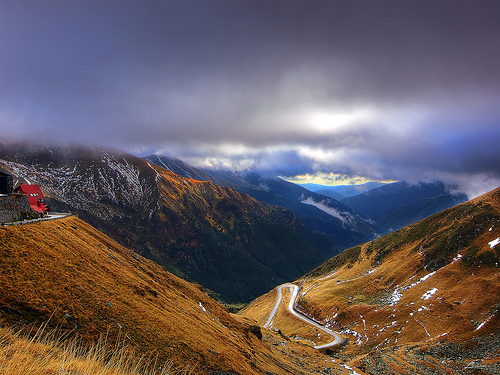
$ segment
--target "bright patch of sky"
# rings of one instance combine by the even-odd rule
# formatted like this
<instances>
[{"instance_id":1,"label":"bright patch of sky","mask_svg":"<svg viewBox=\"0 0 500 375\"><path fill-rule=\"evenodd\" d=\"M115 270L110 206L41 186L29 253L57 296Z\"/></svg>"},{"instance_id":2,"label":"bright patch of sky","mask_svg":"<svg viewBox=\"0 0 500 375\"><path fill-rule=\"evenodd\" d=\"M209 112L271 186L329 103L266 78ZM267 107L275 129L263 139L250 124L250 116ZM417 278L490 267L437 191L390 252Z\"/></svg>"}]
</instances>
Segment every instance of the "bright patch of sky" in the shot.
<instances>
[{"instance_id":1,"label":"bright patch of sky","mask_svg":"<svg viewBox=\"0 0 500 375\"><path fill-rule=\"evenodd\" d=\"M301 184L310 183L329 186L356 185L363 184L369 182L379 182L386 183L397 182L394 180L384 180L370 179L365 177L359 176L340 173L335 173L331 172L327 173L323 172L318 172L314 173L310 173L287 177L282 178L292 183Z\"/></svg>"}]
</instances>

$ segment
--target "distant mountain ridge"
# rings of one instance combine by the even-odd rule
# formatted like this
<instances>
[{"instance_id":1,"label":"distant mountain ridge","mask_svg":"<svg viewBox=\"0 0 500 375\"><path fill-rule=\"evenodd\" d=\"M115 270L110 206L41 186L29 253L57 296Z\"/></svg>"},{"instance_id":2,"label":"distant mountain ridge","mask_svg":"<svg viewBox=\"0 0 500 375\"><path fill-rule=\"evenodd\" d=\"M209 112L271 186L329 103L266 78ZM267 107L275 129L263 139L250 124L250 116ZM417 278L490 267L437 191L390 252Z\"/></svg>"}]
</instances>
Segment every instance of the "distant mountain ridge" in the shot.
<instances>
[{"instance_id":1,"label":"distant mountain ridge","mask_svg":"<svg viewBox=\"0 0 500 375\"><path fill-rule=\"evenodd\" d=\"M235 188L235 187L249 185L242 179L229 173L225 174L221 173L217 174L208 172L197 168L177 158L167 157L156 155L149 155L151 156L144 157L144 159L168 170L178 175L192 179L202 181L211 181L220 186Z\"/></svg>"},{"instance_id":2,"label":"distant mountain ridge","mask_svg":"<svg viewBox=\"0 0 500 375\"><path fill-rule=\"evenodd\" d=\"M201 170L177 159L164 156L153 155L144 158L147 160L158 165L168 166L171 170L185 177L190 175L212 181L223 186L229 186L240 192L248 194L258 200L269 204L282 206L292 211L310 228L316 232L326 235L337 249L332 255L351 246L368 241L377 235L377 229L364 217L354 210L331 198L310 191L302 187L278 178L266 177L256 172L236 173L224 171Z\"/></svg>"},{"instance_id":3,"label":"distant mountain ridge","mask_svg":"<svg viewBox=\"0 0 500 375\"><path fill-rule=\"evenodd\" d=\"M323 191L324 185L304 184L311 189L274 177L268 177L255 172L247 172L235 173L227 171L216 171L197 168L177 159L164 156L153 155L144 158L156 164L168 166L172 171L184 176L195 176L201 179L211 181L222 186L227 186L248 194L260 201L290 209L307 225L316 232L325 234L339 251L371 240L382 234L388 233L421 220L433 214L457 204L465 202L468 198L465 194L451 194L448 187L442 182L410 184L403 181L392 183L371 182L357 186L341 186L326 190L325 195L318 193ZM352 195L339 200L331 198L342 194Z\"/></svg>"},{"instance_id":4,"label":"distant mountain ridge","mask_svg":"<svg viewBox=\"0 0 500 375\"><path fill-rule=\"evenodd\" d=\"M324 185L309 183L305 183L297 184L309 190L317 193L323 195L333 198L340 201L345 198L361 194L372 189L386 185L386 183L376 182L367 182L367 183L355 185L342 185L334 186Z\"/></svg>"},{"instance_id":5,"label":"distant mountain ridge","mask_svg":"<svg viewBox=\"0 0 500 375\"><path fill-rule=\"evenodd\" d=\"M310 230L291 211L259 202L247 195L211 182L203 182L179 176L138 157L116 150L79 147L65 148L23 143L19 144L0 145L0 166L32 183L40 185L46 196L46 201L53 210L71 211L126 246L159 263L177 274L199 283L220 296L226 301L244 302L256 297L271 287L295 277L323 261L333 250L327 238Z\"/></svg>"},{"instance_id":6,"label":"distant mountain ridge","mask_svg":"<svg viewBox=\"0 0 500 375\"><path fill-rule=\"evenodd\" d=\"M342 199L341 202L368 217L385 233L390 232L411 224L440 211L464 202L469 199L464 193L450 193L448 186L441 182L410 184L400 181L372 189L364 193L354 196Z\"/></svg>"}]
</instances>

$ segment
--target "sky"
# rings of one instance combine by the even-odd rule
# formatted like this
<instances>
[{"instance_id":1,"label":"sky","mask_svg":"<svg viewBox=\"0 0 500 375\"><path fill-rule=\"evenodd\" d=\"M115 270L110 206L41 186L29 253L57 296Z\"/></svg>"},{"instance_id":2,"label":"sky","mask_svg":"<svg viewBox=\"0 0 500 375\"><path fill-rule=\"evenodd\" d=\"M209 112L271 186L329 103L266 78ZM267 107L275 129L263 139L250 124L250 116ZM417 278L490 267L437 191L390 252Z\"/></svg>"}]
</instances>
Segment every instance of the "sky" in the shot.
<instances>
[{"instance_id":1,"label":"sky","mask_svg":"<svg viewBox=\"0 0 500 375\"><path fill-rule=\"evenodd\" d=\"M321 178L327 181L404 180L410 182L440 180L457 185L472 197L500 186L500 1L220 1L216 0L196 1L50 1L0 0L0 138L7 140L41 140L54 143L75 143L118 148L139 156L157 153L176 157L200 167L240 170L250 169L288 177L299 176L305 181Z\"/></svg>"}]
</instances>

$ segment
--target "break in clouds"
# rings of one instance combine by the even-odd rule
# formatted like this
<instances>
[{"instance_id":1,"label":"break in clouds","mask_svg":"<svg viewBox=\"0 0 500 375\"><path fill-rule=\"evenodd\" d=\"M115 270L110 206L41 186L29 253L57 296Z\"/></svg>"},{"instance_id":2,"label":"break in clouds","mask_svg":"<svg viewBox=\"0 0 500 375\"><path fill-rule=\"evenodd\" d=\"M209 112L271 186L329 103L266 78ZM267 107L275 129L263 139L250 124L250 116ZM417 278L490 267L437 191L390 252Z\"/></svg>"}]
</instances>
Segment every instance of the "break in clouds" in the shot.
<instances>
[{"instance_id":1,"label":"break in clouds","mask_svg":"<svg viewBox=\"0 0 500 375\"><path fill-rule=\"evenodd\" d=\"M439 2L304 2L245 1L91 2L32 1L0 2L0 127L2 139L30 139L117 147L139 155L157 152L178 157L198 166L241 170L250 168L286 176L331 172L368 178L416 181L438 179L458 184L472 196L500 186L499 122L500 82L500 47L498 3L489 1Z\"/></svg>"}]
</instances>

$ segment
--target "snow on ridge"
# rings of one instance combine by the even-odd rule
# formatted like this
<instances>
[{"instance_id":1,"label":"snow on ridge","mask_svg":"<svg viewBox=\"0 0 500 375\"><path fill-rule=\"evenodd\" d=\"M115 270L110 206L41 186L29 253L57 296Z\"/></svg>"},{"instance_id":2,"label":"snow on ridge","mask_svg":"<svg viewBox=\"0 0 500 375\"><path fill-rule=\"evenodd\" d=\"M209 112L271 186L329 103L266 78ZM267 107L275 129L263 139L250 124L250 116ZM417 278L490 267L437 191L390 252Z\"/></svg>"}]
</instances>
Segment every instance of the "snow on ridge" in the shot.
<instances>
[{"instance_id":1,"label":"snow on ridge","mask_svg":"<svg viewBox=\"0 0 500 375\"><path fill-rule=\"evenodd\" d=\"M417 282L411 284L407 289L409 289L413 287L426 280L435 274L438 271L433 271L435 272L432 272L419 279Z\"/></svg>"}]
</instances>

